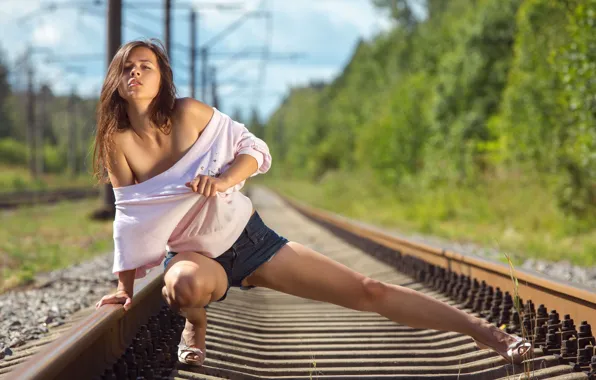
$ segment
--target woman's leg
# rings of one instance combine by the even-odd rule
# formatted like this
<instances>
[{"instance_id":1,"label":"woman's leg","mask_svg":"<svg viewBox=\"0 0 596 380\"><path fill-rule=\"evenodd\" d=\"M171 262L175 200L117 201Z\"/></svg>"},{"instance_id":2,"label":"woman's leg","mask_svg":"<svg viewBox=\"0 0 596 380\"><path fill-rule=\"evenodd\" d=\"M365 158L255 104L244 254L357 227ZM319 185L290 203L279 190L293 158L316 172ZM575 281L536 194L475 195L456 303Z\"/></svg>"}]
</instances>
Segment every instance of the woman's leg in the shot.
<instances>
[{"instance_id":1,"label":"woman's leg","mask_svg":"<svg viewBox=\"0 0 596 380\"><path fill-rule=\"evenodd\" d=\"M195 252L180 252L172 258L165 269L164 278L165 285L162 289L162 294L172 309L186 318L185 328L182 334L182 338L187 346L199 348L204 352L206 347L205 339L207 324L207 317L204 307L211 302L220 299L225 293L227 289L227 276L222 266L213 260ZM189 354L186 359L199 360L198 356L194 354Z\"/></svg>"},{"instance_id":2,"label":"woman's leg","mask_svg":"<svg viewBox=\"0 0 596 380\"><path fill-rule=\"evenodd\" d=\"M356 310L375 312L395 322L417 328L425 328L463 333L495 349L500 353L505 353L508 345L514 342L515 338L483 320L472 316L458 309L422 293L397 285L388 284L371 279L315 251L295 242L290 242L283 247L271 260L260 267L250 276L244 280L242 284L265 287L301 297L315 300L328 302Z\"/></svg>"}]
</instances>

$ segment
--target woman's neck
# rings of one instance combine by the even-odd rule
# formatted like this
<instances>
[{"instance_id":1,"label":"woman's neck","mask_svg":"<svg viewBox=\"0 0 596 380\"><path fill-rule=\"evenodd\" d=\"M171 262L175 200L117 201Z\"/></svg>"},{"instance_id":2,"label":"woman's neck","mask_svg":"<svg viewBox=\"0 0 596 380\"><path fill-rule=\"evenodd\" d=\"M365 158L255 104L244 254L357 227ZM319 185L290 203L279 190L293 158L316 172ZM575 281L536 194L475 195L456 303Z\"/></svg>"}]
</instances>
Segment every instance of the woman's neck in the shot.
<instances>
[{"instance_id":1,"label":"woman's neck","mask_svg":"<svg viewBox=\"0 0 596 380\"><path fill-rule=\"evenodd\" d=\"M149 110L150 102L129 102L127 108L127 112L131 126L136 133L138 135L142 138L154 136L153 123L151 122Z\"/></svg>"}]
</instances>

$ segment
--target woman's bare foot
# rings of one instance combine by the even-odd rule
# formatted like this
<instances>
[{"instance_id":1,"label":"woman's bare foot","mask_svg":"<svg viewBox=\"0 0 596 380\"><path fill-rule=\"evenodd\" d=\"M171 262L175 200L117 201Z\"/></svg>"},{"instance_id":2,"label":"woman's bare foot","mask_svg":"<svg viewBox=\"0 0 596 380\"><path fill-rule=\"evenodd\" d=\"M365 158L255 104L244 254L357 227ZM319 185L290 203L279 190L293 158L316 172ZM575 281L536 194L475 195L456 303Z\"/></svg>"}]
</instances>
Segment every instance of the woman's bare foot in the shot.
<instances>
[{"instance_id":1,"label":"woman's bare foot","mask_svg":"<svg viewBox=\"0 0 596 380\"><path fill-rule=\"evenodd\" d=\"M202 364L206 350L206 339L207 319L206 310L203 308L197 308L190 312L186 309L186 321L184 329L181 336L181 343L191 348L197 348L202 351L203 355L201 355L194 353L189 353L185 355L185 360L195 362L198 364Z\"/></svg>"},{"instance_id":2,"label":"woman's bare foot","mask_svg":"<svg viewBox=\"0 0 596 380\"><path fill-rule=\"evenodd\" d=\"M482 329L483 331L480 336L473 337L473 338L480 349L491 349L495 351L508 361L510 363L519 364L524 360L528 359L532 351L532 347L530 343L524 341L519 337L509 334L493 325L488 324L484 324Z\"/></svg>"}]
</instances>

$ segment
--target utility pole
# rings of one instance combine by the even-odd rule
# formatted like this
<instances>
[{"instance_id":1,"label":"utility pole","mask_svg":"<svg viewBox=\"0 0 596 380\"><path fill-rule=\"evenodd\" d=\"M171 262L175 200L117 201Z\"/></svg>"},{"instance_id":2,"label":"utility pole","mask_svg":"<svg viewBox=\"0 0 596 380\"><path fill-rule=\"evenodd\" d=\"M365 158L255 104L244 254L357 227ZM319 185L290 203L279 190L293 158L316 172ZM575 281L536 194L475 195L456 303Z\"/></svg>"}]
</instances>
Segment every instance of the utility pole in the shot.
<instances>
[{"instance_id":1,"label":"utility pole","mask_svg":"<svg viewBox=\"0 0 596 380\"><path fill-rule=\"evenodd\" d=\"M68 164L70 173L72 177L75 177L77 173L77 154L76 123L76 95L75 90L73 87L69 100L69 104L68 104L70 120L69 126L68 151Z\"/></svg>"},{"instance_id":2,"label":"utility pole","mask_svg":"<svg viewBox=\"0 0 596 380\"><path fill-rule=\"evenodd\" d=\"M219 100L217 94L217 84L216 73L216 69L213 65L211 68L211 80L212 100L212 106L219 109Z\"/></svg>"},{"instance_id":3,"label":"utility pole","mask_svg":"<svg viewBox=\"0 0 596 380\"><path fill-rule=\"evenodd\" d=\"M122 0L108 0L107 19L107 60L108 66L121 44L122 32L121 33L122 21Z\"/></svg>"},{"instance_id":4,"label":"utility pole","mask_svg":"<svg viewBox=\"0 0 596 380\"><path fill-rule=\"evenodd\" d=\"M35 127L36 120L35 115L35 98L33 78L34 74L30 58L31 51L29 48L26 54L27 68L27 111L28 126L27 127L27 140L29 151L28 163L30 174L35 178L37 178L36 163L36 146L35 142L36 138Z\"/></svg>"},{"instance_id":5,"label":"utility pole","mask_svg":"<svg viewBox=\"0 0 596 380\"><path fill-rule=\"evenodd\" d=\"M197 31L197 13L191 8L190 15L190 39L191 43L190 50L190 89L191 97L195 99L196 91L196 55L197 37L196 39Z\"/></svg>"},{"instance_id":6,"label":"utility pole","mask_svg":"<svg viewBox=\"0 0 596 380\"><path fill-rule=\"evenodd\" d=\"M203 47L202 49L201 47L201 101L207 103L207 85L208 56L208 52L207 47Z\"/></svg>"},{"instance_id":7,"label":"utility pole","mask_svg":"<svg viewBox=\"0 0 596 380\"><path fill-rule=\"evenodd\" d=\"M164 8L165 19L164 17L165 25L164 40L166 52L168 57L171 60L171 6L172 0L164 0L164 4L165 10Z\"/></svg>"},{"instance_id":8,"label":"utility pole","mask_svg":"<svg viewBox=\"0 0 596 380\"><path fill-rule=\"evenodd\" d=\"M48 111L48 103L50 96L49 84L46 83L40 86L39 94L40 102L40 118L35 125L36 127L35 135L36 153L36 171L39 176L45 172L44 164L44 143L45 131L50 121L50 117Z\"/></svg>"},{"instance_id":9,"label":"utility pole","mask_svg":"<svg viewBox=\"0 0 596 380\"><path fill-rule=\"evenodd\" d=\"M122 32L122 0L108 0L107 15L107 48L106 55L108 67L121 44ZM115 197L113 191L113 187L111 183L108 183L103 186L103 191L101 195L102 204L102 208L94 213L93 217L99 219L113 219L115 216Z\"/></svg>"}]
</instances>

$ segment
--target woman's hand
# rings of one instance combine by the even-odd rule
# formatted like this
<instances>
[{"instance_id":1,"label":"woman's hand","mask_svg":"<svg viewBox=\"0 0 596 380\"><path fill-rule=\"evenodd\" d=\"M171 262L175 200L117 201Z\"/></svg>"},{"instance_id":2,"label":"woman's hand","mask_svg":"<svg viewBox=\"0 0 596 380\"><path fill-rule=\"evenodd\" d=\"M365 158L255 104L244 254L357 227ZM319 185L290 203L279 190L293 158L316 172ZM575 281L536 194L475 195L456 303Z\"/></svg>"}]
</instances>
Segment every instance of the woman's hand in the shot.
<instances>
[{"instance_id":1,"label":"woman's hand","mask_svg":"<svg viewBox=\"0 0 596 380\"><path fill-rule=\"evenodd\" d=\"M214 177L205 175L198 175L195 179L185 184L188 187L192 188L193 191L207 197L215 197L217 192L225 192L230 186L227 181L221 178Z\"/></svg>"},{"instance_id":2,"label":"woman's hand","mask_svg":"<svg viewBox=\"0 0 596 380\"><path fill-rule=\"evenodd\" d=\"M132 292L130 293L124 290L118 290L116 293L102 297L101 300L96 303L96 309L100 307L105 304L123 304L124 310L128 310L131 306L132 298Z\"/></svg>"}]
</instances>

